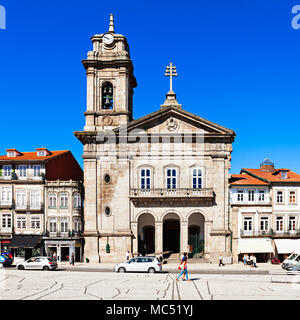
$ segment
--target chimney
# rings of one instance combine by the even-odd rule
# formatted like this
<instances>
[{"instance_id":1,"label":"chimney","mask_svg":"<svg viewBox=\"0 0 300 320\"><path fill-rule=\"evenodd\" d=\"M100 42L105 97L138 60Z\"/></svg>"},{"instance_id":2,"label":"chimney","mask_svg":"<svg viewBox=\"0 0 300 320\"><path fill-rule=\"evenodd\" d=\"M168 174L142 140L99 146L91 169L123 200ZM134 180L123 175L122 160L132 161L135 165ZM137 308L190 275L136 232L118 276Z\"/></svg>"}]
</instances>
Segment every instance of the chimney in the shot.
<instances>
[{"instance_id":1,"label":"chimney","mask_svg":"<svg viewBox=\"0 0 300 320\"><path fill-rule=\"evenodd\" d=\"M260 170L266 172L271 172L271 173L275 172L274 163L272 163L268 158L264 160L260 165Z\"/></svg>"}]
</instances>

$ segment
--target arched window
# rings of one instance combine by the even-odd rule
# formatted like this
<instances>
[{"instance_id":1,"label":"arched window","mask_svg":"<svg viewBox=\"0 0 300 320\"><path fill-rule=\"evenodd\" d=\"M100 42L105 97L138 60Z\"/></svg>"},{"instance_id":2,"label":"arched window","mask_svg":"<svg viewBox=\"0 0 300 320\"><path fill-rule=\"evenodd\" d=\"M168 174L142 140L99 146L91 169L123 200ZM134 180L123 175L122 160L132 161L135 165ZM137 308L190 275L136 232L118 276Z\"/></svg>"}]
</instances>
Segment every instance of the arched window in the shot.
<instances>
[{"instance_id":1,"label":"arched window","mask_svg":"<svg viewBox=\"0 0 300 320\"><path fill-rule=\"evenodd\" d=\"M202 188L202 170L198 168L195 168L192 170L193 174L193 187L194 189L198 188L198 189Z\"/></svg>"},{"instance_id":2,"label":"arched window","mask_svg":"<svg viewBox=\"0 0 300 320\"><path fill-rule=\"evenodd\" d=\"M57 195L54 193L50 193L49 196L49 208L56 208L57 206Z\"/></svg>"},{"instance_id":3,"label":"arched window","mask_svg":"<svg viewBox=\"0 0 300 320\"><path fill-rule=\"evenodd\" d=\"M73 196L73 202L74 208L80 208L81 206L81 198L80 193L75 193Z\"/></svg>"},{"instance_id":4,"label":"arched window","mask_svg":"<svg viewBox=\"0 0 300 320\"><path fill-rule=\"evenodd\" d=\"M60 204L61 208L68 208L68 194L64 192L65 193L61 193L60 198Z\"/></svg>"},{"instance_id":5,"label":"arched window","mask_svg":"<svg viewBox=\"0 0 300 320\"><path fill-rule=\"evenodd\" d=\"M113 109L113 85L109 82L104 82L102 86L102 109Z\"/></svg>"},{"instance_id":6,"label":"arched window","mask_svg":"<svg viewBox=\"0 0 300 320\"><path fill-rule=\"evenodd\" d=\"M151 171L150 169L142 168L140 172L140 188L143 189L150 189L151 187Z\"/></svg>"}]
</instances>

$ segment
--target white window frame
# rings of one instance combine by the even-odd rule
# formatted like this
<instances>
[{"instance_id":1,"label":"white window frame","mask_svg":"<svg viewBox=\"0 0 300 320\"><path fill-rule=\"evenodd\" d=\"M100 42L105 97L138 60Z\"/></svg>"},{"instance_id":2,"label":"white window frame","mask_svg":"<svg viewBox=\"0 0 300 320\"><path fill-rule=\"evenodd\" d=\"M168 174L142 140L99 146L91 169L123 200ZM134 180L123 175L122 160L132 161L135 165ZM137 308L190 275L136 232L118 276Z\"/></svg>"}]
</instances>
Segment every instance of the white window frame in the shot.
<instances>
[{"instance_id":1,"label":"white window frame","mask_svg":"<svg viewBox=\"0 0 300 320\"><path fill-rule=\"evenodd\" d=\"M46 152L44 149L43 151L39 151L37 152L37 156L46 156Z\"/></svg>"},{"instance_id":2,"label":"white window frame","mask_svg":"<svg viewBox=\"0 0 300 320\"><path fill-rule=\"evenodd\" d=\"M41 171L41 165L34 165L32 166L33 172L33 177L40 177Z\"/></svg>"},{"instance_id":3,"label":"white window frame","mask_svg":"<svg viewBox=\"0 0 300 320\"><path fill-rule=\"evenodd\" d=\"M276 203L279 204L283 204L284 202L284 194L283 190L277 190L276 193ZM281 193L280 195L278 194Z\"/></svg>"},{"instance_id":4,"label":"white window frame","mask_svg":"<svg viewBox=\"0 0 300 320\"><path fill-rule=\"evenodd\" d=\"M7 157L15 157L16 155L15 156L15 151L10 151L8 152L7 153Z\"/></svg>"},{"instance_id":5,"label":"white window frame","mask_svg":"<svg viewBox=\"0 0 300 320\"><path fill-rule=\"evenodd\" d=\"M296 194L296 190L289 190L288 198L289 204L291 204L295 205L297 202ZM291 193L294 193L292 196L294 200L295 201L291 201Z\"/></svg>"},{"instance_id":6,"label":"white window frame","mask_svg":"<svg viewBox=\"0 0 300 320\"><path fill-rule=\"evenodd\" d=\"M69 200L68 193L64 192L60 194L60 208L67 209L68 207L68 202Z\"/></svg>"},{"instance_id":7,"label":"white window frame","mask_svg":"<svg viewBox=\"0 0 300 320\"><path fill-rule=\"evenodd\" d=\"M41 192L38 190L31 190L30 193L30 208L33 209L41 209Z\"/></svg>"},{"instance_id":8,"label":"white window frame","mask_svg":"<svg viewBox=\"0 0 300 320\"><path fill-rule=\"evenodd\" d=\"M244 190L237 190L237 202L244 202Z\"/></svg>"},{"instance_id":9,"label":"white window frame","mask_svg":"<svg viewBox=\"0 0 300 320\"><path fill-rule=\"evenodd\" d=\"M16 221L17 229L27 229L27 225L26 221L27 223L26 219L27 221L26 217L18 217L17 215Z\"/></svg>"},{"instance_id":10,"label":"white window frame","mask_svg":"<svg viewBox=\"0 0 300 320\"><path fill-rule=\"evenodd\" d=\"M51 235L55 234L56 236L57 232L57 219L55 218L50 218L49 223L49 230L50 234L53 234Z\"/></svg>"},{"instance_id":11,"label":"white window frame","mask_svg":"<svg viewBox=\"0 0 300 320\"><path fill-rule=\"evenodd\" d=\"M76 208L81 208L81 196L79 192L77 192L73 194L73 207Z\"/></svg>"},{"instance_id":12,"label":"white window frame","mask_svg":"<svg viewBox=\"0 0 300 320\"><path fill-rule=\"evenodd\" d=\"M16 192L16 208L19 209L27 209L27 193L26 189L17 189Z\"/></svg>"},{"instance_id":13,"label":"white window frame","mask_svg":"<svg viewBox=\"0 0 300 320\"><path fill-rule=\"evenodd\" d=\"M3 176L6 177L11 177L12 171L12 166L10 165L3 165Z\"/></svg>"},{"instance_id":14,"label":"white window frame","mask_svg":"<svg viewBox=\"0 0 300 320\"><path fill-rule=\"evenodd\" d=\"M12 203L12 188L10 187L2 187L1 190L1 204L4 205L11 205Z\"/></svg>"},{"instance_id":15,"label":"white window frame","mask_svg":"<svg viewBox=\"0 0 300 320\"><path fill-rule=\"evenodd\" d=\"M11 231L12 229L12 215L9 213L3 213L1 217L1 230L4 231Z\"/></svg>"},{"instance_id":16,"label":"white window frame","mask_svg":"<svg viewBox=\"0 0 300 320\"><path fill-rule=\"evenodd\" d=\"M141 168L140 171L140 189L147 190L151 189L151 182L152 172L151 168ZM144 175L143 173L144 171Z\"/></svg>"},{"instance_id":17,"label":"white window frame","mask_svg":"<svg viewBox=\"0 0 300 320\"><path fill-rule=\"evenodd\" d=\"M261 202L265 202L265 190L259 190L258 195L258 201Z\"/></svg>"},{"instance_id":18,"label":"white window frame","mask_svg":"<svg viewBox=\"0 0 300 320\"><path fill-rule=\"evenodd\" d=\"M37 216L31 216L30 219L30 223L31 229L36 229L34 230L39 229L37 230L41 229L41 217Z\"/></svg>"},{"instance_id":19,"label":"white window frame","mask_svg":"<svg viewBox=\"0 0 300 320\"><path fill-rule=\"evenodd\" d=\"M253 189L249 189L248 192L248 202L254 202L255 200L255 190Z\"/></svg>"},{"instance_id":20,"label":"white window frame","mask_svg":"<svg viewBox=\"0 0 300 320\"><path fill-rule=\"evenodd\" d=\"M24 178L27 176L27 166L25 165L18 165L17 170L18 168L19 176L19 177Z\"/></svg>"},{"instance_id":21,"label":"white window frame","mask_svg":"<svg viewBox=\"0 0 300 320\"><path fill-rule=\"evenodd\" d=\"M277 216L276 219L276 232L283 232L284 230L284 217L282 216Z\"/></svg>"},{"instance_id":22,"label":"white window frame","mask_svg":"<svg viewBox=\"0 0 300 320\"><path fill-rule=\"evenodd\" d=\"M179 188L178 187L178 168L174 167L170 167L166 168L166 188L170 190ZM168 175L169 173L170 170L170 175ZM174 174L175 172L175 176Z\"/></svg>"},{"instance_id":23,"label":"white window frame","mask_svg":"<svg viewBox=\"0 0 300 320\"><path fill-rule=\"evenodd\" d=\"M57 194L52 192L53 193L49 193L48 198L49 203L48 206L50 208L57 208Z\"/></svg>"},{"instance_id":24,"label":"white window frame","mask_svg":"<svg viewBox=\"0 0 300 320\"><path fill-rule=\"evenodd\" d=\"M269 231L269 217L268 217L262 216L264 217L260 217L260 231Z\"/></svg>"},{"instance_id":25,"label":"white window frame","mask_svg":"<svg viewBox=\"0 0 300 320\"><path fill-rule=\"evenodd\" d=\"M77 232L81 232L81 220L79 219L75 219L74 222L74 231Z\"/></svg>"},{"instance_id":26,"label":"white window frame","mask_svg":"<svg viewBox=\"0 0 300 320\"><path fill-rule=\"evenodd\" d=\"M68 234L69 232L69 222L67 218L62 218L60 222L60 230L62 234Z\"/></svg>"},{"instance_id":27,"label":"white window frame","mask_svg":"<svg viewBox=\"0 0 300 320\"><path fill-rule=\"evenodd\" d=\"M296 217L294 216L289 216L288 219L288 230L291 231L295 231L296 229ZM292 225L292 229L291 227Z\"/></svg>"},{"instance_id":28,"label":"white window frame","mask_svg":"<svg viewBox=\"0 0 300 320\"><path fill-rule=\"evenodd\" d=\"M244 233L252 233L253 231L253 217L243 217L243 229Z\"/></svg>"},{"instance_id":29,"label":"white window frame","mask_svg":"<svg viewBox=\"0 0 300 320\"><path fill-rule=\"evenodd\" d=\"M201 189L203 184L203 180L202 169L200 168L192 168L192 185L193 189Z\"/></svg>"}]
</instances>

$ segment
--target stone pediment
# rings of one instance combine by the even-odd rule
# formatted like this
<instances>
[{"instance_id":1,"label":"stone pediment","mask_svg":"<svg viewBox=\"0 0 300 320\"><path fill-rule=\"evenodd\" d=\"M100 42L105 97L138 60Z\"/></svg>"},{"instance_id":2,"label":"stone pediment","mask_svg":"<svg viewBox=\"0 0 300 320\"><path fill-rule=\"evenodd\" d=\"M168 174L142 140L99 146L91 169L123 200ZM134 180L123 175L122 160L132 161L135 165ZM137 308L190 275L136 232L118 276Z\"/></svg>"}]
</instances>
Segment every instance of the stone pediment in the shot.
<instances>
[{"instance_id":1,"label":"stone pediment","mask_svg":"<svg viewBox=\"0 0 300 320\"><path fill-rule=\"evenodd\" d=\"M191 113L181 109L172 106L161 109L150 114L130 122L127 127L120 127L115 129L120 133L130 132L134 130L142 130L151 134L155 133L160 134L175 134L188 133L192 134L201 133L206 135L231 136L234 138L235 132Z\"/></svg>"}]
</instances>

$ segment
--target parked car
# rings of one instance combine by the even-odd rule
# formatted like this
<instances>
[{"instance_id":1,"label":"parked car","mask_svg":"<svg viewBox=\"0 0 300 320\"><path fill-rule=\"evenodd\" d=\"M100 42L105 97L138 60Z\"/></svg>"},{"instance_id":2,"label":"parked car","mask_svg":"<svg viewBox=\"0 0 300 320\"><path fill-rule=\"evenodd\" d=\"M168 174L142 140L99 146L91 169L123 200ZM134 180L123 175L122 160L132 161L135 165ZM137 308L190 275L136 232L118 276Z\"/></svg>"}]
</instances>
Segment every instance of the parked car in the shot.
<instances>
[{"instance_id":1,"label":"parked car","mask_svg":"<svg viewBox=\"0 0 300 320\"><path fill-rule=\"evenodd\" d=\"M53 258L39 256L37 257L33 257L23 262L17 264L16 267L19 270L29 269L34 270L55 270L58 266L57 262L52 259Z\"/></svg>"},{"instance_id":2,"label":"parked car","mask_svg":"<svg viewBox=\"0 0 300 320\"><path fill-rule=\"evenodd\" d=\"M2 263L4 267L7 267L12 265L13 261L14 260L10 258L9 255L5 254L1 254L3 255L0 255L0 263Z\"/></svg>"},{"instance_id":3,"label":"parked car","mask_svg":"<svg viewBox=\"0 0 300 320\"><path fill-rule=\"evenodd\" d=\"M300 263L300 254L298 253L292 253L288 258L283 261L282 265L281 265L283 269L287 269L288 267L296 265L299 261Z\"/></svg>"},{"instance_id":4,"label":"parked car","mask_svg":"<svg viewBox=\"0 0 300 320\"><path fill-rule=\"evenodd\" d=\"M162 271L162 265L161 263L156 257L152 256L143 256L135 258L134 258L127 261L123 263L118 264L114 266L114 271L117 272L147 272L151 273L160 272Z\"/></svg>"},{"instance_id":5,"label":"parked car","mask_svg":"<svg viewBox=\"0 0 300 320\"><path fill-rule=\"evenodd\" d=\"M299 262L295 265L286 267L286 270L289 271L300 271L300 263Z\"/></svg>"}]
</instances>

